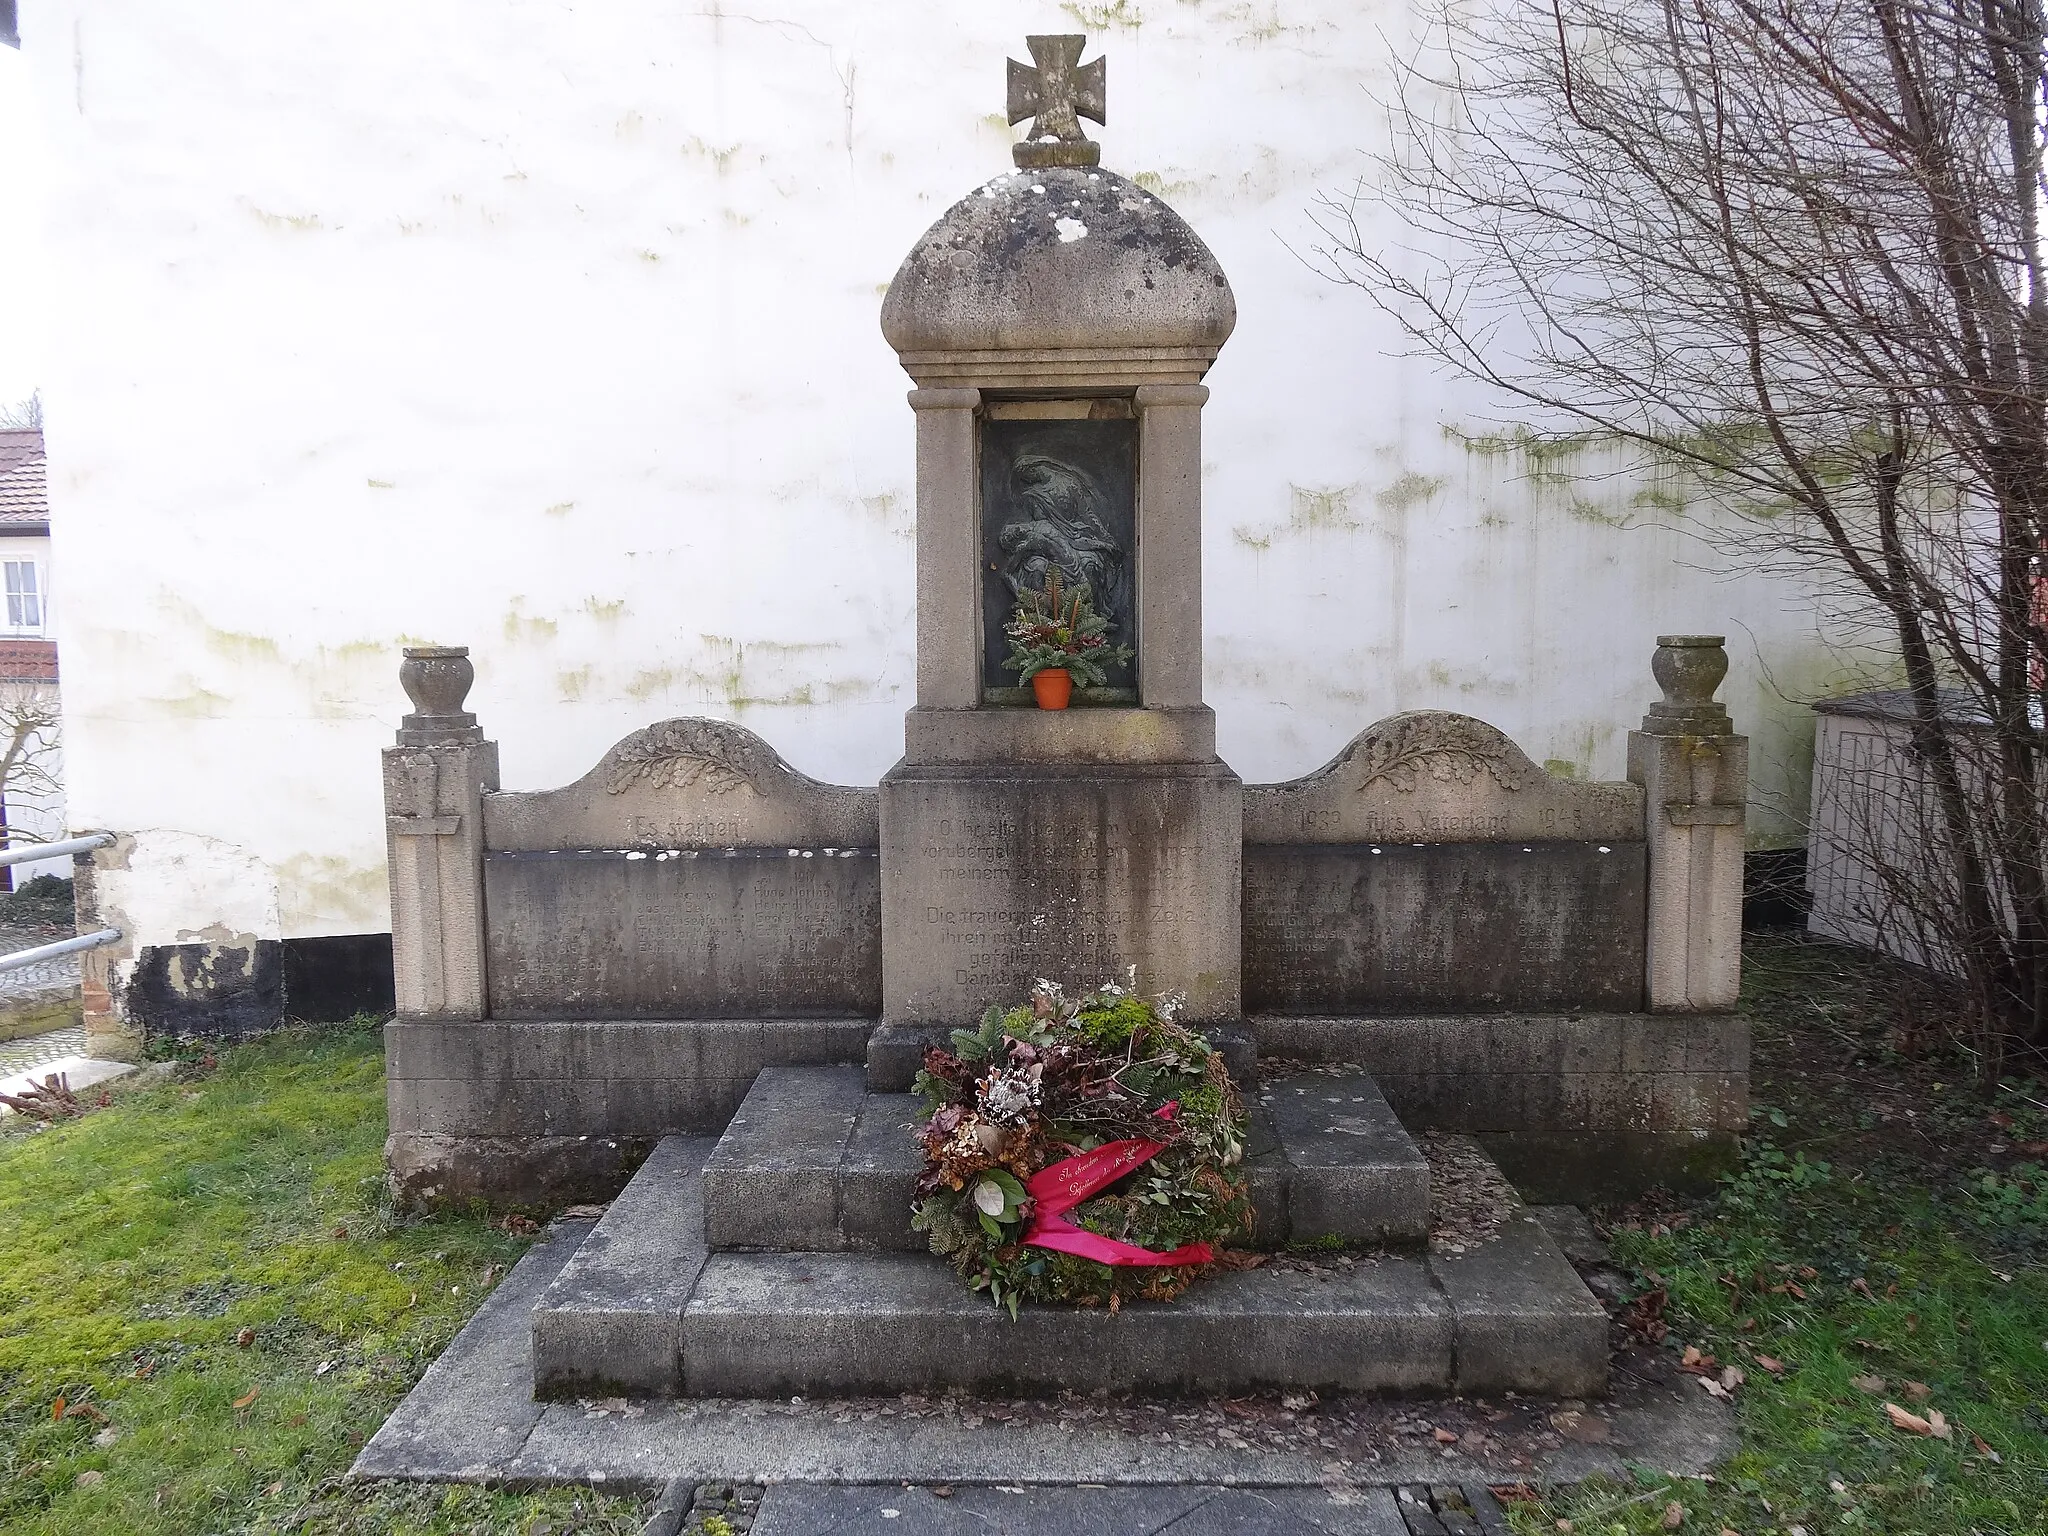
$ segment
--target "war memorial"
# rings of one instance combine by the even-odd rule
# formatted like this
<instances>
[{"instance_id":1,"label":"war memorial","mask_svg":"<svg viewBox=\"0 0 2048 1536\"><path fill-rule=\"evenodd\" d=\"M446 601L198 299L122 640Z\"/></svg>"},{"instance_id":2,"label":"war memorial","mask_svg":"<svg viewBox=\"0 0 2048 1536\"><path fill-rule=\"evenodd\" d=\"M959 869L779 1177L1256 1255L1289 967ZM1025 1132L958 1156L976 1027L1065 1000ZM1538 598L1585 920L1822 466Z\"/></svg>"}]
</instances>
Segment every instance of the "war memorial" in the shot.
<instances>
[{"instance_id":1,"label":"war memorial","mask_svg":"<svg viewBox=\"0 0 2048 1536\"><path fill-rule=\"evenodd\" d=\"M1645 711L1621 783L1556 777L1479 718L1423 711L1370 723L1323 769L1288 783L1246 785L1220 757L1203 691L1201 382L1238 321L1227 274L1168 204L1103 166L1078 119L1104 117L1105 76L1076 37L1040 37L1011 73L1010 116L1035 119L1010 168L968 192L910 250L881 306L880 329L909 377L916 460L916 689L899 762L873 787L816 783L747 729L710 719L663 719L625 737L566 787L505 787L460 646L408 650L401 678L414 707L383 761L399 1013L388 1027L390 1182L405 1204L611 1202L531 1305L528 1398L758 1399L928 1392L1332 1392L1600 1394L1608 1383L1608 1317L1543 1226L1518 1204L1454 1242L1433 1241L1431 1138L1474 1149L1533 1203L1682 1181L1721 1167L1747 1114L1747 1038L1735 1005L1747 746L1713 696L1729 665L1718 636L1616 636L1643 654ZM937 1254L912 1217L928 1191L929 1093L986 1015L1108 985L1116 1000L1167 998L1174 1038L1197 1037L1243 1109L1228 1178L1247 1206L1238 1253L1165 1301L999 1307ZM1051 582L1087 590L1105 664L1049 709L1004 664L1016 614ZM1056 1005L990 1047L1030 1094L1059 1070Z\"/></svg>"}]
</instances>

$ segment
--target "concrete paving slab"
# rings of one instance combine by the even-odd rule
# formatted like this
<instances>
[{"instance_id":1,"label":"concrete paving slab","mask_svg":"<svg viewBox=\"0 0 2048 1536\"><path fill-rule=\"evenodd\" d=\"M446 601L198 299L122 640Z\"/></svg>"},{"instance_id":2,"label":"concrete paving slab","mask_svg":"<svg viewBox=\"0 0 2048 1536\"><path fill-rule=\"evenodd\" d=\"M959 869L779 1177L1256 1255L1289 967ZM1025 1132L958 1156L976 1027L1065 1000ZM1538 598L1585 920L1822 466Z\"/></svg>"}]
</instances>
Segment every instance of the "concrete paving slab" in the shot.
<instances>
[{"instance_id":1,"label":"concrete paving slab","mask_svg":"<svg viewBox=\"0 0 2048 1536\"><path fill-rule=\"evenodd\" d=\"M867 1532L889 1536L1213 1536L1405 1536L1405 1528L1390 1496L1382 1490L1328 1492L1322 1489L1229 1489L1212 1486L1115 1488L953 1486L944 1495L924 1486L791 1484L769 1489L753 1527L754 1536L819 1536Z\"/></svg>"},{"instance_id":2,"label":"concrete paving slab","mask_svg":"<svg viewBox=\"0 0 2048 1536\"><path fill-rule=\"evenodd\" d=\"M574 1256L596 1223L560 1222L520 1260L356 1458L349 1475L359 1478L399 1477L435 1481L500 1481L541 1416L542 1407L532 1399L531 1313L542 1294Z\"/></svg>"}]
</instances>

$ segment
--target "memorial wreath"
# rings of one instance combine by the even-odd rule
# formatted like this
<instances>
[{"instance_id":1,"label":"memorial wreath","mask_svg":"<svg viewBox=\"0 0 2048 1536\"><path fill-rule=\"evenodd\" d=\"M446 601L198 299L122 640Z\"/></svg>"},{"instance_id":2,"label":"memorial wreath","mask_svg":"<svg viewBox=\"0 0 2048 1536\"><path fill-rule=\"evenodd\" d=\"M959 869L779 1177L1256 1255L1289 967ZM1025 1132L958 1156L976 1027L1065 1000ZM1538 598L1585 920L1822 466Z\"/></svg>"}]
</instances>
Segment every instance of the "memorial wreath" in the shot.
<instances>
[{"instance_id":1,"label":"memorial wreath","mask_svg":"<svg viewBox=\"0 0 2048 1536\"><path fill-rule=\"evenodd\" d=\"M1220 1055L1198 1034L1174 1021L1172 999L1152 1003L1115 984L1070 1001L1055 983L1039 981L1024 1006L990 1009L978 1030L954 1030L951 1049L931 1048L915 1086L925 1105L918 1137L926 1162L917 1184L913 1224L972 1284L1014 1315L1021 1300L1118 1307L1124 1299L1170 1300L1216 1262L1224 1240L1249 1233L1250 1205L1242 1174L1245 1112Z\"/></svg>"}]
</instances>

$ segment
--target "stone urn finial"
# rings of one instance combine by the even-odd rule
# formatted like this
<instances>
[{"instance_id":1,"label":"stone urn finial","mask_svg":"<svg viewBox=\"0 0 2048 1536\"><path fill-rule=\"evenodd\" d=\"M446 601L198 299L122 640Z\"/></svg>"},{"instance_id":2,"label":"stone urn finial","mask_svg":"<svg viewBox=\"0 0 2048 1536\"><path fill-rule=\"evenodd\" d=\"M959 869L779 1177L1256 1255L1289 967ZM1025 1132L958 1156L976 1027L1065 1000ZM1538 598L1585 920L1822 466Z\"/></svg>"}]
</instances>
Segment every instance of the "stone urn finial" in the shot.
<instances>
[{"instance_id":1,"label":"stone urn finial","mask_svg":"<svg viewBox=\"0 0 2048 1536\"><path fill-rule=\"evenodd\" d=\"M1671 736L1718 736L1732 733L1732 722L1726 708L1713 697L1730 669L1723 636L1659 635L1651 669L1664 695L1646 714L1642 728L1645 734Z\"/></svg>"},{"instance_id":2,"label":"stone urn finial","mask_svg":"<svg viewBox=\"0 0 2048 1536\"><path fill-rule=\"evenodd\" d=\"M484 739L474 714L462 708L475 677L467 647L424 646L405 647L398 675L415 711L404 716L396 738L399 746L467 745Z\"/></svg>"}]
</instances>

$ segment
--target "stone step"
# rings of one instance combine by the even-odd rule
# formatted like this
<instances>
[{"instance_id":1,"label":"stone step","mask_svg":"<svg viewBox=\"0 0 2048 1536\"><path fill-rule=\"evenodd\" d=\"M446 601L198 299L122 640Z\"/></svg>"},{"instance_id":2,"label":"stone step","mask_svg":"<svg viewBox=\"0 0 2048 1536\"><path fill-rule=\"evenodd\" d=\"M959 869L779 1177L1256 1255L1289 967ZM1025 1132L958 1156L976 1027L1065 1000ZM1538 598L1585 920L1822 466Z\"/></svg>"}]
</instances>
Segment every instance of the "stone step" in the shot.
<instances>
[{"instance_id":1,"label":"stone step","mask_svg":"<svg viewBox=\"0 0 2048 1536\"><path fill-rule=\"evenodd\" d=\"M1208 1276L1172 1305L1132 1304L1114 1316L1100 1310L1028 1307L1012 1322L932 1256L906 1253L707 1252L702 1225L713 1207L702 1141L667 1140L546 1294L535 1316L535 1395L545 1397L603 1392L748 1397L969 1390L1026 1393L1086 1390L1223 1393L1289 1387L1328 1391L1517 1391L1585 1397L1605 1389L1607 1318L1535 1217L1517 1206L1495 1232L1455 1253L1278 1259L1258 1269Z\"/></svg>"},{"instance_id":2,"label":"stone step","mask_svg":"<svg viewBox=\"0 0 2048 1536\"><path fill-rule=\"evenodd\" d=\"M912 1095L867 1093L857 1068L766 1068L758 1077L704 1170L705 1227L712 1250L924 1252L926 1241L909 1226L914 1184L922 1163L912 1134L918 1103ZM1359 1245L1419 1243L1427 1234L1428 1165L1367 1076L1343 1076L1312 1075L1261 1085L1252 1104L1247 1166L1254 1210L1254 1243L1268 1248L1333 1240Z\"/></svg>"}]
</instances>

